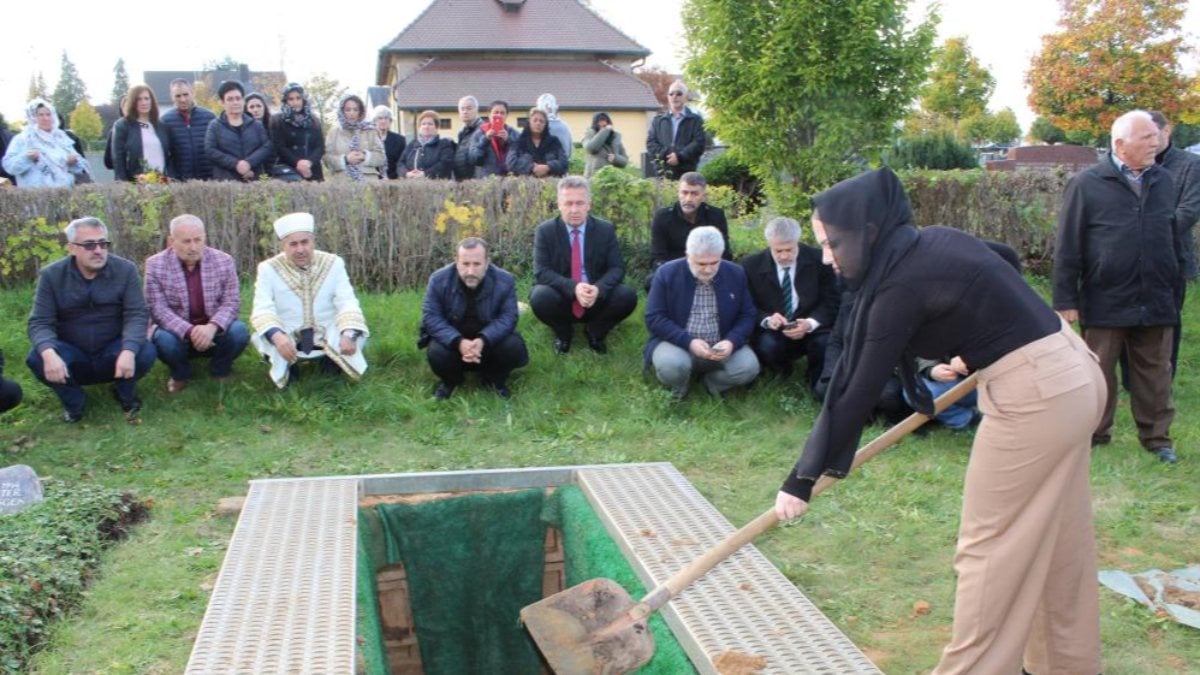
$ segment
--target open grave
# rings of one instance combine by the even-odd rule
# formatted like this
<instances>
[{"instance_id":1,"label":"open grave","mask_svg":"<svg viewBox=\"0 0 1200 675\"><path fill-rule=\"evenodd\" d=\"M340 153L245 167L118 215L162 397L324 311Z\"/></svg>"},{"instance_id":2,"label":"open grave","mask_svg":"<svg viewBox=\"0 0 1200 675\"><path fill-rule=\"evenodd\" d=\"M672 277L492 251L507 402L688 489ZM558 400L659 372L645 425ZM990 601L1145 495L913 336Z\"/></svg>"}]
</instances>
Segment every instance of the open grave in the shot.
<instances>
[{"instance_id":1,"label":"open grave","mask_svg":"<svg viewBox=\"0 0 1200 675\"><path fill-rule=\"evenodd\" d=\"M187 673L346 673L407 675L449 673L546 673L536 647L517 620L522 606L594 577L612 578L638 598L735 529L668 463L655 463L253 481L189 660ZM753 546L746 546L678 596L650 622L656 645L653 659L639 673L877 673L881 672Z\"/></svg>"}]
</instances>

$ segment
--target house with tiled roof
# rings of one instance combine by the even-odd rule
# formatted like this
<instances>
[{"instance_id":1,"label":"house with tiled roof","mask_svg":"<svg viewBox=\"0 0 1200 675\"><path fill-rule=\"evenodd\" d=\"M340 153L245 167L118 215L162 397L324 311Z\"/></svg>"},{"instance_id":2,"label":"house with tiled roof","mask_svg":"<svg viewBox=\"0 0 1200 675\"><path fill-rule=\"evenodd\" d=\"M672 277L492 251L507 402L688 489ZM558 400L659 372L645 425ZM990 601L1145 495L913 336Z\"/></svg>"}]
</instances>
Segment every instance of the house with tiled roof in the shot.
<instances>
[{"instance_id":1,"label":"house with tiled roof","mask_svg":"<svg viewBox=\"0 0 1200 675\"><path fill-rule=\"evenodd\" d=\"M265 95L270 106L278 106L280 94L287 81L285 72L279 71L253 71L243 64L236 69L203 70L199 71L143 71L143 82L151 88L157 98L161 110L172 106L169 83L176 79L184 79L193 83L193 87L202 83L207 87L208 93L215 96L216 85L225 80L237 80L243 83L247 92L256 91Z\"/></svg>"},{"instance_id":2,"label":"house with tiled roof","mask_svg":"<svg viewBox=\"0 0 1200 675\"><path fill-rule=\"evenodd\" d=\"M453 138L460 125L456 102L465 95L475 95L485 112L489 101L500 99L509 102L511 124L522 122L540 94L554 93L559 105L559 116L567 123L577 144L581 140L595 112L608 112L621 134L632 163L640 162L649 123L660 107L651 89L632 73L651 52L614 27L579 0L432 0L427 8L379 52L376 85L389 86L401 133L411 136L418 113L429 108L439 112L442 135Z\"/></svg>"}]
</instances>

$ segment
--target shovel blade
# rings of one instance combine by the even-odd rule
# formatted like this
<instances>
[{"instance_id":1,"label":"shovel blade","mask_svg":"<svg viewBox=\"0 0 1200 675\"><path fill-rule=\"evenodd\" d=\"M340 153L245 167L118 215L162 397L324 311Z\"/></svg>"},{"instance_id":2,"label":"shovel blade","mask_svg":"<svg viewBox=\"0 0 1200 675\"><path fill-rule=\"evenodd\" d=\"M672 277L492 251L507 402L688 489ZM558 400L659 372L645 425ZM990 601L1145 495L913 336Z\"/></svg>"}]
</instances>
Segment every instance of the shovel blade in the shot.
<instances>
[{"instance_id":1,"label":"shovel blade","mask_svg":"<svg viewBox=\"0 0 1200 675\"><path fill-rule=\"evenodd\" d=\"M603 578L590 580L562 591L523 608L520 613L520 618L555 675L614 675L631 672L650 660L654 651L654 642L645 621L639 621L598 640L596 634L611 624L636 604L626 591L614 581Z\"/></svg>"}]
</instances>

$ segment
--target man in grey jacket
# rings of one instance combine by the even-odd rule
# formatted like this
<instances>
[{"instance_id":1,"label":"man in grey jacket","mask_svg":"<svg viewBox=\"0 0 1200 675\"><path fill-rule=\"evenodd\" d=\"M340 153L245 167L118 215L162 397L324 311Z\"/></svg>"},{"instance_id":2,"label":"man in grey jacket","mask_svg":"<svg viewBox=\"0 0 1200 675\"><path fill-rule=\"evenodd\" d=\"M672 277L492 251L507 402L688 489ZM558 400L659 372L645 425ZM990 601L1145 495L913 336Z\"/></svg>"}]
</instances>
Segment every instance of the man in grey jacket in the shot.
<instances>
[{"instance_id":1,"label":"man in grey jacket","mask_svg":"<svg viewBox=\"0 0 1200 675\"><path fill-rule=\"evenodd\" d=\"M33 347L25 361L35 377L54 390L64 407L64 421L72 424L82 419L86 403L83 385L115 382L115 394L129 423L137 423L141 404L135 393L136 382L150 370L156 358L155 347L146 339L148 312L137 268L131 261L109 254L108 228L98 218L86 217L72 221L65 229L69 256L44 267L39 274L33 309L28 321L28 334Z\"/></svg>"}]
</instances>

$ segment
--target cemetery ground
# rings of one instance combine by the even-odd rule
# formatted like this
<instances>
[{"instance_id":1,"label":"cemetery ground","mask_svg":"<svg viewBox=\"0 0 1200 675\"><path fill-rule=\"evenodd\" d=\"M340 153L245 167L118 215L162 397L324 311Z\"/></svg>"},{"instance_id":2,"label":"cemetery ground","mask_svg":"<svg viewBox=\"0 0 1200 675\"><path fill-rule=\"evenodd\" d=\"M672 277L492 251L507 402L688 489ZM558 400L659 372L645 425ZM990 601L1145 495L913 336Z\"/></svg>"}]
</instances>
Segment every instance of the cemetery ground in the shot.
<instances>
[{"instance_id":1,"label":"cemetery ground","mask_svg":"<svg viewBox=\"0 0 1200 675\"><path fill-rule=\"evenodd\" d=\"M431 399L435 382L416 343L421 293L362 295L373 336L367 352L371 367L361 384L310 373L284 391L276 391L251 349L235 365L235 377L224 386L209 378L202 361L192 386L177 396L165 394L166 369L159 363L138 389L144 403L142 425L128 426L104 385L89 388L89 409L82 424L64 425L53 393L33 380L23 362L28 346L25 329L32 289L0 290L0 344L7 358L7 373L25 388L25 404L0 419L0 464L29 463L43 476L125 490L154 503L151 518L107 554L80 610L56 626L33 668L40 673L179 673L184 668L236 520L215 514L218 498L245 494L250 479L670 460L736 526L769 508L819 409L799 383L767 377L722 401L712 400L698 386L684 402L673 405L667 391L642 374L643 326L639 312L612 334L608 356L591 354L581 336L565 358L552 354L549 331L525 313L519 326L531 350L531 364L512 378L513 399L507 403L471 380L443 404ZM952 561L970 434L934 429L924 437L912 436L815 500L804 521L781 526L760 539L757 545L796 585L887 673L925 673L935 664L950 632L954 582ZM1177 466L1162 465L1139 447L1123 395L1113 444L1094 450L1092 472L1100 568L1139 572L1152 568L1171 570L1200 562L1200 393L1200 301L1193 290L1185 315L1186 332L1175 396L1178 411L1173 432L1181 459ZM1200 673L1200 640L1195 632L1101 588L1104 672L1124 675L1172 672ZM866 429L863 443L882 432L879 426Z\"/></svg>"}]
</instances>

